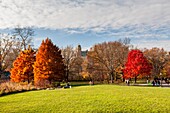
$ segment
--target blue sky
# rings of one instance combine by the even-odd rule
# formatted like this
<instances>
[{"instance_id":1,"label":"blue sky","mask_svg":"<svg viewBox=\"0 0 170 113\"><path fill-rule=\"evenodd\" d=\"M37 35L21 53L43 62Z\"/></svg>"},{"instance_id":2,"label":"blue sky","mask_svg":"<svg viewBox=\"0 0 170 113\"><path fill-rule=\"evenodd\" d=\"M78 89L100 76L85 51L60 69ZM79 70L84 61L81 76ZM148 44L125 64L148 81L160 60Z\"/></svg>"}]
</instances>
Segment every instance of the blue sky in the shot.
<instances>
[{"instance_id":1,"label":"blue sky","mask_svg":"<svg viewBox=\"0 0 170 113\"><path fill-rule=\"evenodd\" d=\"M38 47L43 39L47 37L51 38L56 45L60 47L64 47L68 45L71 45L75 47L79 44L81 44L83 49L88 49L94 45L94 44L106 41L113 41L117 40L121 38L130 38L132 43L135 47L142 48L162 47L167 50L170 50L170 0L0 0L0 33L11 32L9 29L15 28L16 26L27 27L33 27L35 31L34 42L35 47Z\"/></svg>"}]
</instances>

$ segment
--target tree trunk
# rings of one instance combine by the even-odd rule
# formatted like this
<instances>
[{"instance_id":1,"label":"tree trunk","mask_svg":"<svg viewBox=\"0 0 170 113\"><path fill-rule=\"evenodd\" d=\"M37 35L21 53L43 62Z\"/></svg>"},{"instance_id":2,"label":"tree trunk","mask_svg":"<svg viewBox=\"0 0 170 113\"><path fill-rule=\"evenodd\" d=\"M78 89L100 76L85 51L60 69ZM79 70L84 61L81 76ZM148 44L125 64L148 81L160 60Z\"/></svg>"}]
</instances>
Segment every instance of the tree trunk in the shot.
<instances>
[{"instance_id":1,"label":"tree trunk","mask_svg":"<svg viewBox=\"0 0 170 113\"><path fill-rule=\"evenodd\" d=\"M114 77L115 79L113 80L117 81L117 73L116 72Z\"/></svg>"},{"instance_id":2,"label":"tree trunk","mask_svg":"<svg viewBox=\"0 0 170 113\"><path fill-rule=\"evenodd\" d=\"M111 83L113 83L113 72L111 72L110 75L111 79Z\"/></svg>"},{"instance_id":3,"label":"tree trunk","mask_svg":"<svg viewBox=\"0 0 170 113\"><path fill-rule=\"evenodd\" d=\"M64 80L65 78L65 82L68 82L69 70L67 65L66 67L66 74Z\"/></svg>"},{"instance_id":4,"label":"tree trunk","mask_svg":"<svg viewBox=\"0 0 170 113\"><path fill-rule=\"evenodd\" d=\"M69 70L67 68L66 75L66 82L68 82Z\"/></svg>"},{"instance_id":5,"label":"tree trunk","mask_svg":"<svg viewBox=\"0 0 170 113\"><path fill-rule=\"evenodd\" d=\"M135 84L137 80L137 77L135 77Z\"/></svg>"},{"instance_id":6,"label":"tree trunk","mask_svg":"<svg viewBox=\"0 0 170 113\"><path fill-rule=\"evenodd\" d=\"M125 78L123 76L123 82L125 82Z\"/></svg>"},{"instance_id":7,"label":"tree trunk","mask_svg":"<svg viewBox=\"0 0 170 113\"><path fill-rule=\"evenodd\" d=\"M124 74L122 72L122 81L125 82Z\"/></svg>"},{"instance_id":8,"label":"tree trunk","mask_svg":"<svg viewBox=\"0 0 170 113\"><path fill-rule=\"evenodd\" d=\"M161 86L162 88L162 84L163 80L161 76L161 78Z\"/></svg>"},{"instance_id":9,"label":"tree trunk","mask_svg":"<svg viewBox=\"0 0 170 113\"><path fill-rule=\"evenodd\" d=\"M28 85L30 83L29 76L28 78Z\"/></svg>"},{"instance_id":10,"label":"tree trunk","mask_svg":"<svg viewBox=\"0 0 170 113\"><path fill-rule=\"evenodd\" d=\"M113 76L111 74L111 83L113 83Z\"/></svg>"}]
</instances>

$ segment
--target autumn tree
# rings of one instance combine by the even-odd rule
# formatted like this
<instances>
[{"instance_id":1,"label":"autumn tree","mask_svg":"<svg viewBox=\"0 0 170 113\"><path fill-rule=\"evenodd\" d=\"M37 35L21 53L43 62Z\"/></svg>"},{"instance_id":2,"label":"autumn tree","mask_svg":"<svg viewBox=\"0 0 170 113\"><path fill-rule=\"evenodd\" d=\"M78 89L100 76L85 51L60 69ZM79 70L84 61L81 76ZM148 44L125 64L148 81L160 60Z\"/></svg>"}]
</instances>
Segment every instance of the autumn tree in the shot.
<instances>
[{"instance_id":1,"label":"autumn tree","mask_svg":"<svg viewBox=\"0 0 170 113\"><path fill-rule=\"evenodd\" d=\"M129 43L125 43L122 41L116 41L114 42L106 42L99 44L97 44L90 49L92 50L89 51L87 56L89 61L88 70L93 73L95 72L99 74L100 77L101 73L105 75L101 75L103 76L109 76L111 81L111 83L114 79L116 80L117 75L115 70L121 66L122 68L124 65L125 59L126 59L129 48Z\"/></svg>"},{"instance_id":2,"label":"autumn tree","mask_svg":"<svg viewBox=\"0 0 170 113\"><path fill-rule=\"evenodd\" d=\"M148 76L146 75L150 74L152 67L152 66L148 61L141 51L139 50L131 50L128 54L128 58L126 64L125 63L124 76L126 78L135 78L135 84L137 79L137 78L139 75L142 76Z\"/></svg>"},{"instance_id":3,"label":"autumn tree","mask_svg":"<svg viewBox=\"0 0 170 113\"><path fill-rule=\"evenodd\" d=\"M155 48L157 47L150 49L146 49L144 50L144 54L147 58L152 64L153 67L152 72L152 76L153 78L157 77L155 78L159 77L162 78L161 75L162 77L161 71L163 71L163 70L167 64L170 60L170 58L168 52L166 51L162 48Z\"/></svg>"},{"instance_id":4,"label":"autumn tree","mask_svg":"<svg viewBox=\"0 0 170 113\"><path fill-rule=\"evenodd\" d=\"M39 46L38 53L36 55L36 61L34 65L34 81L35 85L37 85L41 82L48 81L51 83L53 81L57 81L55 80L61 81L63 79L64 73L64 65L62 60L61 50L55 45L52 42L48 37L45 41L43 40L40 47Z\"/></svg>"},{"instance_id":5,"label":"autumn tree","mask_svg":"<svg viewBox=\"0 0 170 113\"><path fill-rule=\"evenodd\" d=\"M89 81L97 81L104 82L102 81L107 80L108 84L109 83L110 77L109 78L108 73L105 69L101 64L94 61L94 59L89 58L87 59L87 63L85 62L83 62L83 66L86 66L84 67L83 68L82 76L85 77L85 76L91 80ZM87 53L90 54L90 52Z\"/></svg>"},{"instance_id":6,"label":"autumn tree","mask_svg":"<svg viewBox=\"0 0 170 113\"><path fill-rule=\"evenodd\" d=\"M78 56L77 56L73 59L71 67L71 72L72 76L71 74L72 79L77 80L82 80L82 74L81 76L82 70L82 64L84 60L82 57Z\"/></svg>"},{"instance_id":7,"label":"autumn tree","mask_svg":"<svg viewBox=\"0 0 170 113\"><path fill-rule=\"evenodd\" d=\"M35 53L31 47L29 45L28 49L25 50L20 53L20 54L14 62L13 65L14 66L11 71L11 75L10 77L12 82L25 82L27 81L28 83L32 81L33 79L33 65L35 61Z\"/></svg>"},{"instance_id":8,"label":"autumn tree","mask_svg":"<svg viewBox=\"0 0 170 113\"><path fill-rule=\"evenodd\" d=\"M68 81L69 76L72 70L71 67L73 63L74 58L76 57L76 53L73 47L71 46L66 46L68 47L64 48L61 50L62 52L63 61L65 66L65 78L64 76L66 82L67 81Z\"/></svg>"},{"instance_id":9,"label":"autumn tree","mask_svg":"<svg viewBox=\"0 0 170 113\"><path fill-rule=\"evenodd\" d=\"M90 79L90 75L87 69L88 65L88 60L86 59L88 58L84 59L81 65L82 66L82 70L81 74L84 79Z\"/></svg>"},{"instance_id":10,"label":"autumn tree","mask_svg":"<svg viewBox=\"0 0 170 113\"><path fill-rule=\"evenodd\" d=\"M32 37L33 35L34 37L34 30L30 27L26 27L22 28L18 26L19 27L17 27L14 29L13 34L16 38L17 37L20 42L20 48L25 50L29 44L30 45L31 45Z\"/></svg>"},{"instance_id":11,"label":"autumn tree","mask_svg":"<svg viewBox=\"0 0 170 113\"><path fill-rule=\"evenodd\" d=\"M168 79L170 79L170 61L168 61L164 67L163 72L161 72L162 73L164 72L165 74L161 74L165 76L162 77L165 77L166 81Z\"/></svg>"}]
</instances>

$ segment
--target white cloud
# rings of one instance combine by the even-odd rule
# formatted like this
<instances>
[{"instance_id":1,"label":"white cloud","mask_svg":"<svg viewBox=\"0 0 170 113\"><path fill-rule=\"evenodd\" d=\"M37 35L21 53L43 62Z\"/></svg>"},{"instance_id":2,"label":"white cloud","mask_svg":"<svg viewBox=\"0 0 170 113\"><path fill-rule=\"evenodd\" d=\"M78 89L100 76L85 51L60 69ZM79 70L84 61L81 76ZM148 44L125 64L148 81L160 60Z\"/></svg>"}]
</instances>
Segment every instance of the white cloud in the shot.
<instances>
[{"instance_id":1,"label":"white cloud","mask_svg":"<svg viewBox=\"0 0 170 113\"><path fill-rule=\"evenodd\" d=\"M132 26L130 25L140 26L144 25L151 26L156 29L162 26L167 26L170 22L170 1L168 0L127 0L85 0L87 1L81 0L24 0L2 0L0 4L0 28L5 28L16 27L17 25L26 26L44 27L49 28L56 29L71 28L76 29L78 28L86 30L93 30L99 32L102 30L106 30L109 28L115 29L124 27L125 26Z\"/></svg>"},{"instance_id":2,"label":"white cloud","mask_svg":"<svg viewBox=\"0 0 170 113\"><path fill-rule=\"evenodd\" d=\"M170 40L162 39L164 40L141 40L137 42L133 43L134 47L136 47L142 49L146 48L150 49L154 47L163 48L168 51L170 51Z\"/></svg>"},{"instance_id":3,"label":"white cloud","mask_svg":"<svg viewBox=\"0 0 170 113\"><path fill-rule=\"evenodd\" d=\"M170 48L169 44L170 42L169 37L170 39L170 0L0 0L0 29L11 28L15 27L19 25L24 27L29 26L33 26L38 28L61 29L71 34L77 34L84 33L88 31L92 31L96 33L96 35L100 35L100 33L106 33L106 37L118 37L122 38L127 37L138 40L134 44L139 47L146 47L150 48L155 46L158 47L163 47L166 49ZM43 38L39 38L34 41L38 42ZM147 41L146 39L152 39Z\"/></svg>"}]
</instances>

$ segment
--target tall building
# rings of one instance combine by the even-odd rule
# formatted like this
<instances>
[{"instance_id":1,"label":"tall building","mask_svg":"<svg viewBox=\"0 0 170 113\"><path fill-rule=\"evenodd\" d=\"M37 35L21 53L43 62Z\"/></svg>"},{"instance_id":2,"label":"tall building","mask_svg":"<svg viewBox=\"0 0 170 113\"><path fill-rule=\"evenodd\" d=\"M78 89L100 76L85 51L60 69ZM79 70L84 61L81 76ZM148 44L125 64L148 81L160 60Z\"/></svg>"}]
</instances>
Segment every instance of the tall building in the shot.
<instances>
[{"instance_id":1,"label":"tall building","mask_svg":"<svg viewBox=\"0 0 170 113\"><path fill-rule=\"evenodd\" d=\"M79 57L86 58L88 51L89 50L83 51L82 52L81 45L78 45L77 50L77 56Z\"/></svg>"}]
</instances>

